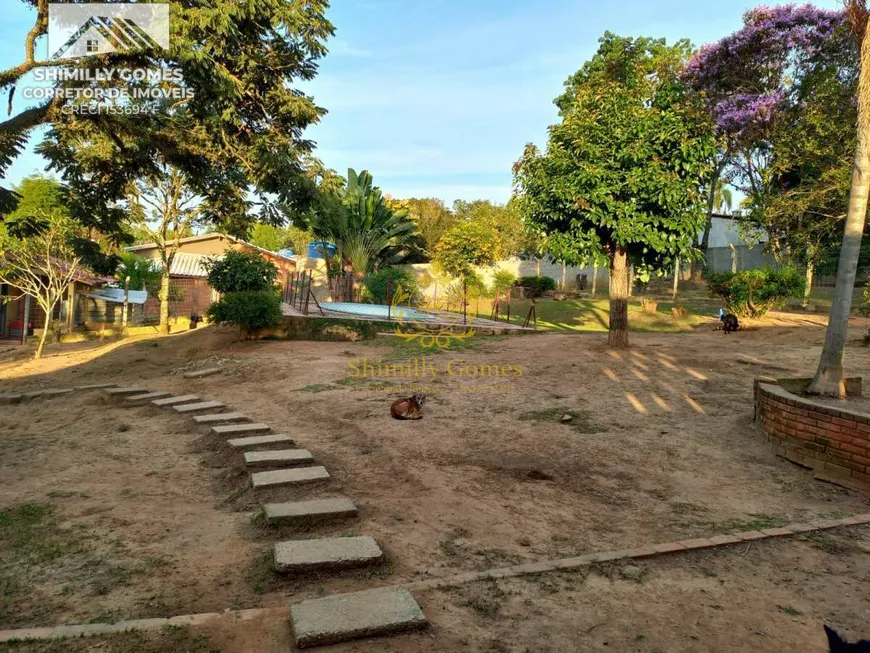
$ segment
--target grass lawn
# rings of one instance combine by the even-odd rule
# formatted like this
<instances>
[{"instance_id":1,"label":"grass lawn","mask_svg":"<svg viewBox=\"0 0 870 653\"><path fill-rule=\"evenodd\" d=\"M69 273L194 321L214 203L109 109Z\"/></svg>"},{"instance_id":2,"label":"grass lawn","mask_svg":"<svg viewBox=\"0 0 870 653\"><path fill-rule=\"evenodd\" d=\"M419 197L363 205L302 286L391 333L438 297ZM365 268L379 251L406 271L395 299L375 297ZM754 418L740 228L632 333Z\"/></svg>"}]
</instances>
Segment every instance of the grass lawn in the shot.
<instances>
[{"instance_id":1,"label":"grass lawn","mask_svg":"<svg viewBox=\"0 0 870 653\"><path fill-rule=\"evenodd\" d=\"M671 313L674 301L660 301L655 313L644 312L641 303L641 297L632 297L629 301L629 325L633 332L684 332L717 316L719 303L700 291L680 297L678 301L690 314L685 318L677 317ZM609 316L609 299L604 297L582 298L559 301L546 297L536 299L537 325L539 329L547 331L607 332ZM523 324L531 306L531 300L511 300L510 323ZM470 311L482 318L490 318L492 309L492 300L487 298L471 301ZM506 316L506 304L502 302L499 319L504 320Z\"/></svg>"}]
</instances>

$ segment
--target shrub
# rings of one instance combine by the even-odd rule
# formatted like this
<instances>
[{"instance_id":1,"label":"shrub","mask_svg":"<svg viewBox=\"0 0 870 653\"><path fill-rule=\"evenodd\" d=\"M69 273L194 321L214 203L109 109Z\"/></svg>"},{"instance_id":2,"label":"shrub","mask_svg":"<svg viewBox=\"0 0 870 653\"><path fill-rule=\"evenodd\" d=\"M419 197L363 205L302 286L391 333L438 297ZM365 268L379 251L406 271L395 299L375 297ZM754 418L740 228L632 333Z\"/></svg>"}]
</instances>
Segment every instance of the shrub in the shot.
<instances>
[{"instance_id":1,"label":"shrub","mask_svg":"<svg viewBox=\"0 0 870 653\"><path fill-rule=\"evenodd\" d=\"M213 289L222 294L226 293L267 291L273 288L278 272L277 267L256 252L240 252L231 250L227 252L223 258L211 262L207 265L208 273L208 283Z\"/></svg>"},{"instance_id":2,"label":"shrub","mask_svg":"<svg viewBox=\"0 0 870 653\"><path fill-rule=\"evenodd\" d=\"M862 301L857 310L862 316L870 317L870 279L864 284L864 289L862 295Z\"/></svg>"},{"instance_id":3,"label":"shrub","mask_svg":"<svg viewBox=\"0 0 870 653\"><path fill-rule=\"evenodd\" d=\"M394 294L400 286L406 292L410 293L411 297L415 298L419 290L416 280L411 272L395 268L384 268L376 272L368 275L363 280L363 285L365 289L364 297L368 301L379 304L389 304L393 298L387 296L388 282L393 282L391 287Z\"/></svg>"},{"instance_id":4,"label":"shrub","mask_svg":"<svg viewBox=\"0 0 870 653\"><path fill-rule=\"evenodd\" d=\"M499 270L494 274L493 279L492 289L494 293L503 294L509 291L517 282L517 277L507 270Z\"/></svg>"},{"instance_id":5,"label":"shrub","mask_svg":"<svg viewBox=\"0 0 870 653\"><path fill-rule=\"evenodd\" d=\"M282 320L281 301L279 295L273 290L258 291L229 292L210 306L207 312L208 317L211 322L222 324L230 324L239 326L244 336L251 336L263 329L277 325Z\"/></svg>"},{"instance_id":6,"label":"shrub","mask_svg":"<svg viewBox=\"0 0 870 653\"><path fill-rule=\"evenodd\" d=\"M556 288L556 281L550 277L542 276L531 276L529 277L523 277L519 280L518 285L526 289L534 297L538 297L549 291L554 291Z\"/></svg>"},{"instance_id":7,"label":"shrub","mask_svg":"<svg viewBox=\"0 0 870 653\"><path fill-rule=\"evenodd\" d=\"M778 269L774 268L746 270L735 274L731 272L706 275L711 296L723 299L727 310L741 317L758 317L764 315L773 308L782 306L788 297L801 297L805 287L805 275L793 268L786 267Z\"/></svg>"}]
</instances>

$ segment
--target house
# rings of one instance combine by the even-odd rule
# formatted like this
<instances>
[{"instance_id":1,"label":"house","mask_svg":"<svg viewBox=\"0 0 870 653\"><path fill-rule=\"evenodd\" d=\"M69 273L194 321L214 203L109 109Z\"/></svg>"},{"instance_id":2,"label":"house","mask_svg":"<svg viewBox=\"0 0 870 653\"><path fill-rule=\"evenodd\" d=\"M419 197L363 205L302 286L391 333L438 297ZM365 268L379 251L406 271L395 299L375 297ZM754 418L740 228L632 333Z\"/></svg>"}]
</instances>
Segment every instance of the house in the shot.
<instances>
[{"instance_id":1,"label":"house","mask_svg":"<svg viewBox=\"0 0 870 653\"><path fill-rule=\"evenodd\" d=\"M26 296L18 289L7 284L0 284L0 339L13 340L21 340L25 326L27 335L39 334L46 324L46 315L33 298ZM81 298L86 294L112 280L101 277L86 269L80 269L76 274L74 283L70 287L66 297L57 304L51 319L59 322L67 332L86 325L86 318L80 307Z\"/></svg>"},{"instance_id":2,"label":"house","mask_svg":"<svg viewBox=\"0 0 870 653\"><path fill-rule=\"evenodd\" d=\"M283 284L288 275L296 270L296 264L294 260L283 255L259 247L240 239L220 233L209 233L181 239L170 268L170 316L179 316L202 315L211 303L217 299L217 293L208 285L206 264L211 260L222 257L227 251L256 252L274 264L279 269L278 280ZM153 260L158 268L161 266L159 249L155 243L127 247L127 250L142 258ZM159 315L159 299L150 296L145 306L146 315Z\"/></svg>"}]
</instances>

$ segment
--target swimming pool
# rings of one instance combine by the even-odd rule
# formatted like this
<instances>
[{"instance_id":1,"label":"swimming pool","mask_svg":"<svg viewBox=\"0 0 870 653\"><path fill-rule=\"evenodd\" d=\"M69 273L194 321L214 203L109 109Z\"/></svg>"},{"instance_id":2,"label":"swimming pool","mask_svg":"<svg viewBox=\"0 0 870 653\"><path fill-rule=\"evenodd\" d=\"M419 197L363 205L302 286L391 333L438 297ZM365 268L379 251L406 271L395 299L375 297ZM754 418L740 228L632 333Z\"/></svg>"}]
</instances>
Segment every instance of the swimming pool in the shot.
<instances>
[{"instance_id":1,"label":"swimming pool","mask_svg":"<svg viewBox=\"0 0 870 653\"><path fill-rule=\"evenodd\" d=\"M423 313L410 307L381 305L338 302L321 302L321 306L324 310L368 317L415 321L429 321L437 319L435 315Z\"/></svg>"}]
</instances>

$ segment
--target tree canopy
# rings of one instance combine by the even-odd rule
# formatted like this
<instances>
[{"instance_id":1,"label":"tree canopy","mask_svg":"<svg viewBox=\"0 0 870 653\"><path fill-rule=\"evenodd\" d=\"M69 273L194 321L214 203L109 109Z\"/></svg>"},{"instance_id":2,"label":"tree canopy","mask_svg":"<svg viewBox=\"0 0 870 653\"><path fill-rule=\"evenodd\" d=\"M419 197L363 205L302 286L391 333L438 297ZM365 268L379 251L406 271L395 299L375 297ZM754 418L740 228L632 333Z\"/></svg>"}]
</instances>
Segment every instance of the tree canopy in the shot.
<instances>
[{"instance_id":1,"label":"tree canopy","mask_svg":"<svg viewBox=\"0 0 870 653\"><path fill-rule=\"evenodd\" d=\"M712 125L699 104L678 78L681 68L691 49L685 40L669 47L664 40L623 38L606 32L594 57L566 82L566 92L555 100L563 121L550 127L546 152L529 143L515 169L515 183L524 215L560 252L608 257L611 262L611 345L627 346L626 322L627 262L644 269L669 269L676 257L690 257L694 250L694 240L705 222L701 189L709 182L715 145Z\"/></svg>"},{"instance_id":2,"label":"tree canopy","mask_svg":"<svg viewBox=\"0 0 870 653\"><path fill-rule=\"evenodd\" d=\"M39 149L68 186L73 214L82 224L122 238L124 214L112 203L121 200L130 181L148 176L161 164L173 165L188 176L202 202L203 215L226 232L241 236L251 221L256 202L262 219L278 220L273 199L292 205L303 205L311 199L320 165L310 157L314 144L302 136L305 128L317 122L325 112L297 87L317 74L317 60L326 53L325 40L334 30L324 15L327 0L252 0L242 3L232 0L215 0L206 4L172 0L170 49L140 49L61 61L41 60L36 56L36 43L48 30L48 0L24 0L34 8L34 24L24 42L22 63L0 73L0 89L12 96L23 76L39 67L168 69L177 73L182 81L152 83L176 86L193 94L186 101L157 103L154 113L70 113L72 101L58 97L21 111L0 124L0 174L4 173L22 150L31 131L42 124L50 127ZM13 211L18 199L11 189L0 189L0 216ZM118 77L111 81L75 82L76 86L99 85L130 86ZM148 86L149 81L129 83Z\"/></svg>"}]
</instances>

